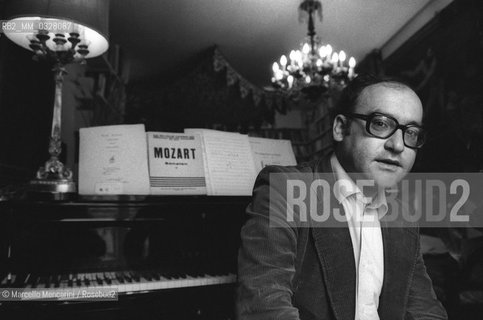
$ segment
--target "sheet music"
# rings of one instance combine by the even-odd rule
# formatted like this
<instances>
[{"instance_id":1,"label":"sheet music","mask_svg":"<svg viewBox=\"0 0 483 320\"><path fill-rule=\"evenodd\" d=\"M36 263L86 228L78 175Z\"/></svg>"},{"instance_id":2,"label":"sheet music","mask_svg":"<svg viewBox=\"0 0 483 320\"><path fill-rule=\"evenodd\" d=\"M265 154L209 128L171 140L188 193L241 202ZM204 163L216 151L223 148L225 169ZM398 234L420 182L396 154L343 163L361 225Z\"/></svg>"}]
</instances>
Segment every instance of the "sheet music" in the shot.
<instances>
[{"instance_id":1,"label":"sheet music","mask_svg":"<svg viewBox=\"0 0 483 320\"><path fill-rule=\"evenodd\" d=\"M288 166L297 164L290 140L275 139L271 139L255 137L249 137L249 141L252 149L255 166L257 173L261 171L266 165L277 165Z\"/></svg>"},{"instance_id":2,"label":"sheet music","mask_svg":"<svg viewBox=\"0 0 483 320\"><path fill-rule=\"evenodd\" d=\"M208 195L251 195L256 175L250 144L247 135L242 134L205 129L185 129L185 133L192 134L199 134L202 138L205 158L205 174L207 182L207 189Z\"/></svg>"},{"instance_id":3,"label":"sheet music","mask_svg":"<svg viewBox=\"0 0 483 320\"><path fill-rule=\"evenodd\" d=\"M99 195L116 194L146 195L150 193L147 154L147 146L145 129L143 123L134 125L118 125L83 128L80 129L79 174L79 194Z\"/></svg>"},{"instance_id":4,"label":"sheet music","mask_svg":"<svg viewBox=\"0 0 483 320\"><path fill-rule=\"evenodd\" d=\"M207 190L206 188L205 175L203 163L203 154L200 136L179 133L157 132L147 132L148 146L148 152L151 194L206 194Z\"/></svg>"}]
</instances>

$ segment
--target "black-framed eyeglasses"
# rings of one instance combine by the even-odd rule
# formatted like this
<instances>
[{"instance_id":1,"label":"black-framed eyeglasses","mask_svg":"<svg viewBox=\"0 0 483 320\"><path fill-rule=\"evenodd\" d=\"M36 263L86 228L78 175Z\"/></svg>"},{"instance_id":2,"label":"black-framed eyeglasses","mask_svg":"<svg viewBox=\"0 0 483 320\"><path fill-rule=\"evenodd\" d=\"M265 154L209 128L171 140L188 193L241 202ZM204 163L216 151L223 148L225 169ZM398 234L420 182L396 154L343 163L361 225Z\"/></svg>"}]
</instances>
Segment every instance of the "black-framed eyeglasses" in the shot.
<instances>
[{"instance_id":1,"label":"black-framed eyeglasses","mask_svg":"<svg viewBox=\"0 0 483 320\"><path fill-rule=\"evenodd\" d=\"M377 138L384 139L388 138L394 134L399 129L401 129L403 133L403 141L405 146L413 149L417 149L422 147L425 141L426 132L421 126L411 124L407 125L400 125L396 119L390 116L380 113L374 113L367 115L353 113L343 114L348 117L366 120L366 131L371 135Z\"/></svg>"}]
</instances>

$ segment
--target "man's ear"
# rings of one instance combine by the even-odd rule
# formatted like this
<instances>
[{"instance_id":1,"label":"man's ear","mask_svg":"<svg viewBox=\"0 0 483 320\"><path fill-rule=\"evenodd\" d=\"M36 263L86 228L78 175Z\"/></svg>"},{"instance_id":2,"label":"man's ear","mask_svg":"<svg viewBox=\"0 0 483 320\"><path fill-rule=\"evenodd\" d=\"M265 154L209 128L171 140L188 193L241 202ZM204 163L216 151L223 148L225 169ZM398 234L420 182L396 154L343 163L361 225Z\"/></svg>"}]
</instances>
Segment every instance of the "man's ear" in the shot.
<instances>
[{"instance_id":1,"label":"man's ear","mask_svg":"<svg viewBox=\"0 0 483 320\"><path fill-rule=\"evenodd\" d=\"M334 141L339 142L343 141L345 135L347 135L349 130L348 125L349 125L348 121L350 121L344 115L338 114L335 118L333 124L333 137Z\"/></svg>"}]
</instances>

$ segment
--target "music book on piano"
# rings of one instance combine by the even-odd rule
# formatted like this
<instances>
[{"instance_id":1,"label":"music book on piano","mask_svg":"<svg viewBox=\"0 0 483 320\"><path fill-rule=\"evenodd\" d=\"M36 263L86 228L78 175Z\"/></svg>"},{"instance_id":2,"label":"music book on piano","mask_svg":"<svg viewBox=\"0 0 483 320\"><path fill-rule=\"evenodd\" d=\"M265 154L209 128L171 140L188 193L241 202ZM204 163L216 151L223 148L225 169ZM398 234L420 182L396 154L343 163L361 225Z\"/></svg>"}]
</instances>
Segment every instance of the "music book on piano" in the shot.
<instances>
[{"instance_id":1,"label":"music book on piano","mask_svg":"<svg viewBox=\"0 0 483 320\"><path fill-rule=\"evenodd\" d=\"M293 151L292 145L290 140L261 138L257 137L249 137L249 141L251 146L254 163L257 172L260 172L265 166L270 165L292 166L297 164L294 152Z\"/></svg>"},{"instance_id":2,"label":"music book on piano","mask_svg":"<svg viewBox=\"0 0 483 320\"><path fill-rule=\"evenodd\" d=\"M146 132L143 124L92 127L80 129L79 184L79 195L149 195L199 194L216 195L251 195L254 182L259 171L266 165L297 165L290 140L284 140L249 137L243 134L206 129L185 129L185 133Z\"/></svg>"},{"instance_id":3,"label":"music book on piano","mask_svg":"<svg viewBox=\"0 0 483 320\"><path fill-rule=\"evenodd\" d=\"M201 143L201 139L199 135L195 135L179 133L155 132L147 132L149 173L151 194L164 194L168 195L183 194L207 194L203 162L203 154Z\"/></svg>"},{"instance_id":4,"label":"music book on piano","mask_svg":"<svg viewBox=\"0 0 483 320\"><path fill-rule=\"evenodd\" d=\"M86 195L108 195L115 194L146 195L150 194L146 134L144 124L136 124L132 125L118 125L80 128L79 173L79 194Z\"/></svg>"},{"instance_id":5,"label":"music book on piano","mask_svg":"<svg viewBox=\"0 0 483 320\"><path fill-rule=\"evenodd\" d=\"M204 166L208 195L251 195L253 186L257 173L254 164L248 136L243 134L206 129L198 129L190 128L185 130L186 134L200 134L203 153Z\"/></svg>"},{"instance_id":6,"label":"music book on piano","mask_svg":"<svg viewBox=\"0 0 483 320\"><path fill-rule=\"evenodd\" d=\"M199 134L201 138L204 165L207 188L208 195L251 195L256 176L263 167L267 165L297 165L290 140L281 140L249 137L243 134L206 129L185 129L185 133L194 134Z\"/></svg>"}]
</instances>

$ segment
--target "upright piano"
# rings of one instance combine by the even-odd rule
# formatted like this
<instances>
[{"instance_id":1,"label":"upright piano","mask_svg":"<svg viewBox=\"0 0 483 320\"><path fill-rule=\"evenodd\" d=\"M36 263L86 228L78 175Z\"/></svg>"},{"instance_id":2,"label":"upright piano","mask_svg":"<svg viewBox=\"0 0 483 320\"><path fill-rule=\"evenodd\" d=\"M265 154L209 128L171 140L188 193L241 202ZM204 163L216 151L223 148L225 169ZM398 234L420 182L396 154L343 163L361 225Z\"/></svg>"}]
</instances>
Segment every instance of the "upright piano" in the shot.
<instances>
[{"instance_id":1,"label":"upright piano","mask_svg":"<svg viewBox=\"0 0 483 320\"><path fill-rule=\"evenodd\" d=\"M0 202L0 295L6 287L37 291L44 289L61 290L116 288L118 293L117 300L95 299L91 301L58 298L51 301L26 299L13 301L0 300L0 319L197 319L234 319L235 309L236 265L240 228L250 197L177 196L74 196L51 199L24 196Z\"/></svg>"}]
</instances>

